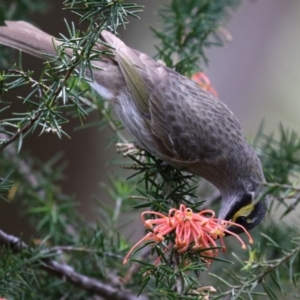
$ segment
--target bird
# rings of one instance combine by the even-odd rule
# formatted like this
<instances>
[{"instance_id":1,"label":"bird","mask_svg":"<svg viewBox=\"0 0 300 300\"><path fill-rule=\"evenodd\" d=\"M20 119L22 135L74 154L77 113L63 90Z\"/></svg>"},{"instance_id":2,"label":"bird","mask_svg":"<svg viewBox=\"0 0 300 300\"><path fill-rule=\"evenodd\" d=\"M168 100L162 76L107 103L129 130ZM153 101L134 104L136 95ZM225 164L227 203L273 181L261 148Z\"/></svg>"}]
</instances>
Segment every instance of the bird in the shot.
<instances>
[{"instance_id":1,"label":"bird","mask_svg":"<svg viewBox=\"0 0 300 300\"><path fill-rule=\"evenodd\" d=\"M239 122L232 112L223 102L188 78L156 61L147 55L129 47L120 38L105 29L101 33L103 39L111 48L112 55L102 56L92 63L96 67L93 71L94 81L90 82L91 87L104 98L111 103L124 126L134 138L136 145L169 164L183 171L198 175L210 182L220 191L222 198L218 218L231 221L239 224L250 230L261 222L267 211L267 199L256 200L262 188L262 184L265 180L261 162L253 148L245 138ZM0 26L0 44L15 48L45 60L50 57L44 54L56 55L55 45L61 44L55 38L27 22L23 21L6 21L6 26ZM240 228L232 226L231 231L241 233ZM101 49L101 45L95 43L94 48Z\"/></svg>"}]
</instances>

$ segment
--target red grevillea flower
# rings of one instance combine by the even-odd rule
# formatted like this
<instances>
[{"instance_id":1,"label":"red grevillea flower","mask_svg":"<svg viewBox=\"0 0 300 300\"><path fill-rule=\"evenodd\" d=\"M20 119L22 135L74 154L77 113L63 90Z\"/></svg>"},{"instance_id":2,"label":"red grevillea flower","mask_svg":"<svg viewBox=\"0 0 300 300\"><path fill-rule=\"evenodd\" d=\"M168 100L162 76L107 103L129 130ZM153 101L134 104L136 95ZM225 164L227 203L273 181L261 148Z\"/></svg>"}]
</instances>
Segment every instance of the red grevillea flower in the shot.
<instances>
[{"instance_id":1,"label":"red grevillea flower","mask_svg":"<svg viewBox=\"0 0 300 300\"><path fill-rule=\"evenodd\" d=\"M242 249L246 249L246 245L239 236L226 228L230 225L238 226L246 233L249 239L249 243L253 243L252 237L250 235L243 226L230 221L222 220L215 218L215 213L211 210L204 210L195 214L192 209L188 208L182 203L179 208L179 209L171 208L167 216L161 213L153 211L146 211L141 214L141 217L147 229L151 231L144 237L134 245L124 259L123 264L127 263L129 257L138 246L147 241L151 241L154 243L162 243L167 235L173 232L175 233L175 239L173 247L176 249L179 254L183 254L189 249L209 257L216 257L218 253L218 249L204 249L217 247L216 240L219 238L224 252L226 250L223 238L226 234L228 234L236 237L242 245ZM149 215L156 216L156 218L145 220L145 215Z\"/></svg>"},{"instance_id":2,"label":"red grevillea flower","mask_svg":"<svg viewBox=\"0 0 300 300\"><path fill-rule=\"evenodd\" d=\"M193 74L191 78L194 81L204 90L209 92L216 97L218 97L218 93L216 91L211 85L211 83L209 79L206 75L206 74L202 72L198 72L194 74Z\"/></svg>"}]
</instances>

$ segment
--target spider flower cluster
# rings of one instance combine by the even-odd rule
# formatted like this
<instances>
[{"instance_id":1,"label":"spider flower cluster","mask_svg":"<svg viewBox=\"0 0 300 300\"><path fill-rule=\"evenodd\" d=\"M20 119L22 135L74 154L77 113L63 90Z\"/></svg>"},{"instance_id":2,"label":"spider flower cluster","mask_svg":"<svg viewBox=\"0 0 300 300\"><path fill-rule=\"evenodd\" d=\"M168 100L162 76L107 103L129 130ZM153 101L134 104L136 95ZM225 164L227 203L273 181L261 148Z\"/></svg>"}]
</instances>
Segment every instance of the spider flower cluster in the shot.
<instances>
[{"instance_id":1,"label":"spider flower cluster","mask_svg":"<svg viewBox=\"0 0 300 300\"><path fill-rule=\"evenodd\" d=\"M129 257L138 246L145 242L149 241L155 243L162 243L169 234L174 233L174 239L173 246L179 254L182 254L189 250L195 252L199 252L199 254L212 259L218 255L218 247L215 240L220 239L222 250L226 251L225 243L223 239L226 234L236 237L241 244L242 248L246 249L246 246L242 239L236 234L227 229L230 224L239 227L246 233L249 239L249 243L253 243L252 237L250 235L243 226L230 221L221 220L216 218L213 210L205 210L195 213L194 213L192 209L187 207L183 204L181 204L178 210L174 208L170 209L168 215L153 211L146 211L141 214L141 217L145 226L150 232L146 234L143 238L134 245L124 259L123 264L127 263ZM145 215L152 215L153 218L145 220ZM170 251L170 242L165 248Z\"/></svg>"}]
</instances>

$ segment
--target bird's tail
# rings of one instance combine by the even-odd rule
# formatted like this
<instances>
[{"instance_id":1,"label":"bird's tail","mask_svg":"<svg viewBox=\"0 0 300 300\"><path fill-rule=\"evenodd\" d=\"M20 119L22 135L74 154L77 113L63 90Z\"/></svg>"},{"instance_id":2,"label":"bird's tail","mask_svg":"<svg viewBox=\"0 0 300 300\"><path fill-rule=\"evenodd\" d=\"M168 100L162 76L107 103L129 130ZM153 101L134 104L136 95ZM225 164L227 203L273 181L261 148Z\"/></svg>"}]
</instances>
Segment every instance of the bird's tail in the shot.
<instances>
[{"instance_id":1,"label":"bird's tail","mask_svg":"<svg viewBox=\"0 0 300 300\"><path fill-rule=\"evenodd\" d=\"M6 21L6 26L0 26L0 44L1 44L20 50L29 54L45 60L47 57L45 54L56 56L56 47L60 45L60 42L50 35L30 24L24 21ZM117 62L110 56L104 56L99 59L93 60L92 64L99 69L104 69L106 73L95 70L94 73L95 81L89 84L101 95L107 99L114 98L118 93L126 84ZM111 33L103 31L103 35L107 43L117 49L121 47L125 47L129 49L123 42ZM103 50L107 48L102 45L96 43L95 48L99 50ZM72 49L65 49L66 52L72 56ZM90 77L88 72L86 77Z\"/></svg>"},{"instance_id":2,"label":"bird's tail","mask_svg":"<svg viewBox=\"0 0 300 300\"><path fill-rule=\"evenodd\" d=\"M25 52L29 54L44 59L46 57L42 54L56 55L55 46L59 44L52 36L46 33L34 26L24 21L6 21L6 26L0 26L0 44L2 44Z\"/></svg>"},{"instance_id":3,"label":"bird's tail","mask_svg":"<svg viewBox=\"0 0 300 300\"><path fill-rule=\"evenodd\" d=\"M15 49L23 51L31 55L41 58L45 59L44 54L56 55L55 47L60 44L54 37L32 25L24 21L5 21L6 26L0 26L0 44L8 46ZM122 41L110 32L104 30L102 34L106 42L111 46L117 50L121 48L127 48L123 41ZM97 48L102 51L105 47L97 44Z\"/></svg>"}]
</instances>

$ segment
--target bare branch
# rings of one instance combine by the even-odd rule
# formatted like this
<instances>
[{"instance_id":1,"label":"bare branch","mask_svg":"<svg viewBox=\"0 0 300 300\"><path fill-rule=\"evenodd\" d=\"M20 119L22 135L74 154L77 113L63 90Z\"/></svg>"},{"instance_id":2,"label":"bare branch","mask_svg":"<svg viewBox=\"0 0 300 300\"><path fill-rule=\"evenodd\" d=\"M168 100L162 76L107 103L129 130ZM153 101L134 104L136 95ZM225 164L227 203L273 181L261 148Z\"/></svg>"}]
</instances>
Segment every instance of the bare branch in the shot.
<instances>
[{"instance_id":1,"label":"bare branch","mask_svg":"<svg viewBox=\"0 0 300 300\"><path fill-rule=\"evenodd\" d=\"M263 182L265 183L262 183L262 185L272 188L288 189L293 191L300 192L300 187L298 186L290 185L286 184L274 183Z\"/></svg>"},{"instance_id":2,"label":"bare branch","mask_svg":"<svg viewBox=\"0 0 300 300\"><path fill-rule=\"evenodd\" d=\"M37 177L33 173L30 167L27 162L19 157L18 156L17 150L14 145L9 145L5 150L8 155L9 159L14 162L18 165L18 169L20 173L23 177L26 182L34 189L37 189L39 186L39 181ZM72 226L68 224L66 226L66 230L68 234L73 236L74 238L78 238L78 234L73 226ZM45 190L40 188L37 192L40 198L45 198ZM3 134L0 134L0 138L3 139L7 136ZM62 214L61 213L61 218L65 218L66 217Z\"/></svg>"},{"instance_id":3,"label":"bare branch","mask_svg":"<svg viewBox=\"0 0 300 300\"><path fill-rule=\"evenodd\" d=\"M26 134L27 131L30 130L35 123L39 118L41 115L41 111L40 111L36 113L35 116L30 119L26 124L26 125L19 130L10 138L4 142L3 143L0 147L0 151L7 147L7 146L13 142L18 139L21 134L23 135Z\"/></svg>"},{"instance_id":4,"label":"bare branch","mask_svg":"<svg viewBox=\"0 0 300 300\"><path fill-rule=\"evenodd\" d=\"M131 300L148 300L148 297L141 295L138 297L128 291L122 291L113 287L110 284L102 282L96 279L86 276L75 271L72 267L67 264L63 264L51 259L42 259L42 267L50 273L57 277L61 278L75 286L103 297L106 299ZM0 244L6 245L16 253L20 252L24 249L29 249L28 245L18 238L12 235L7 234L0 229Z\"/></svg>"}]
</instances>

